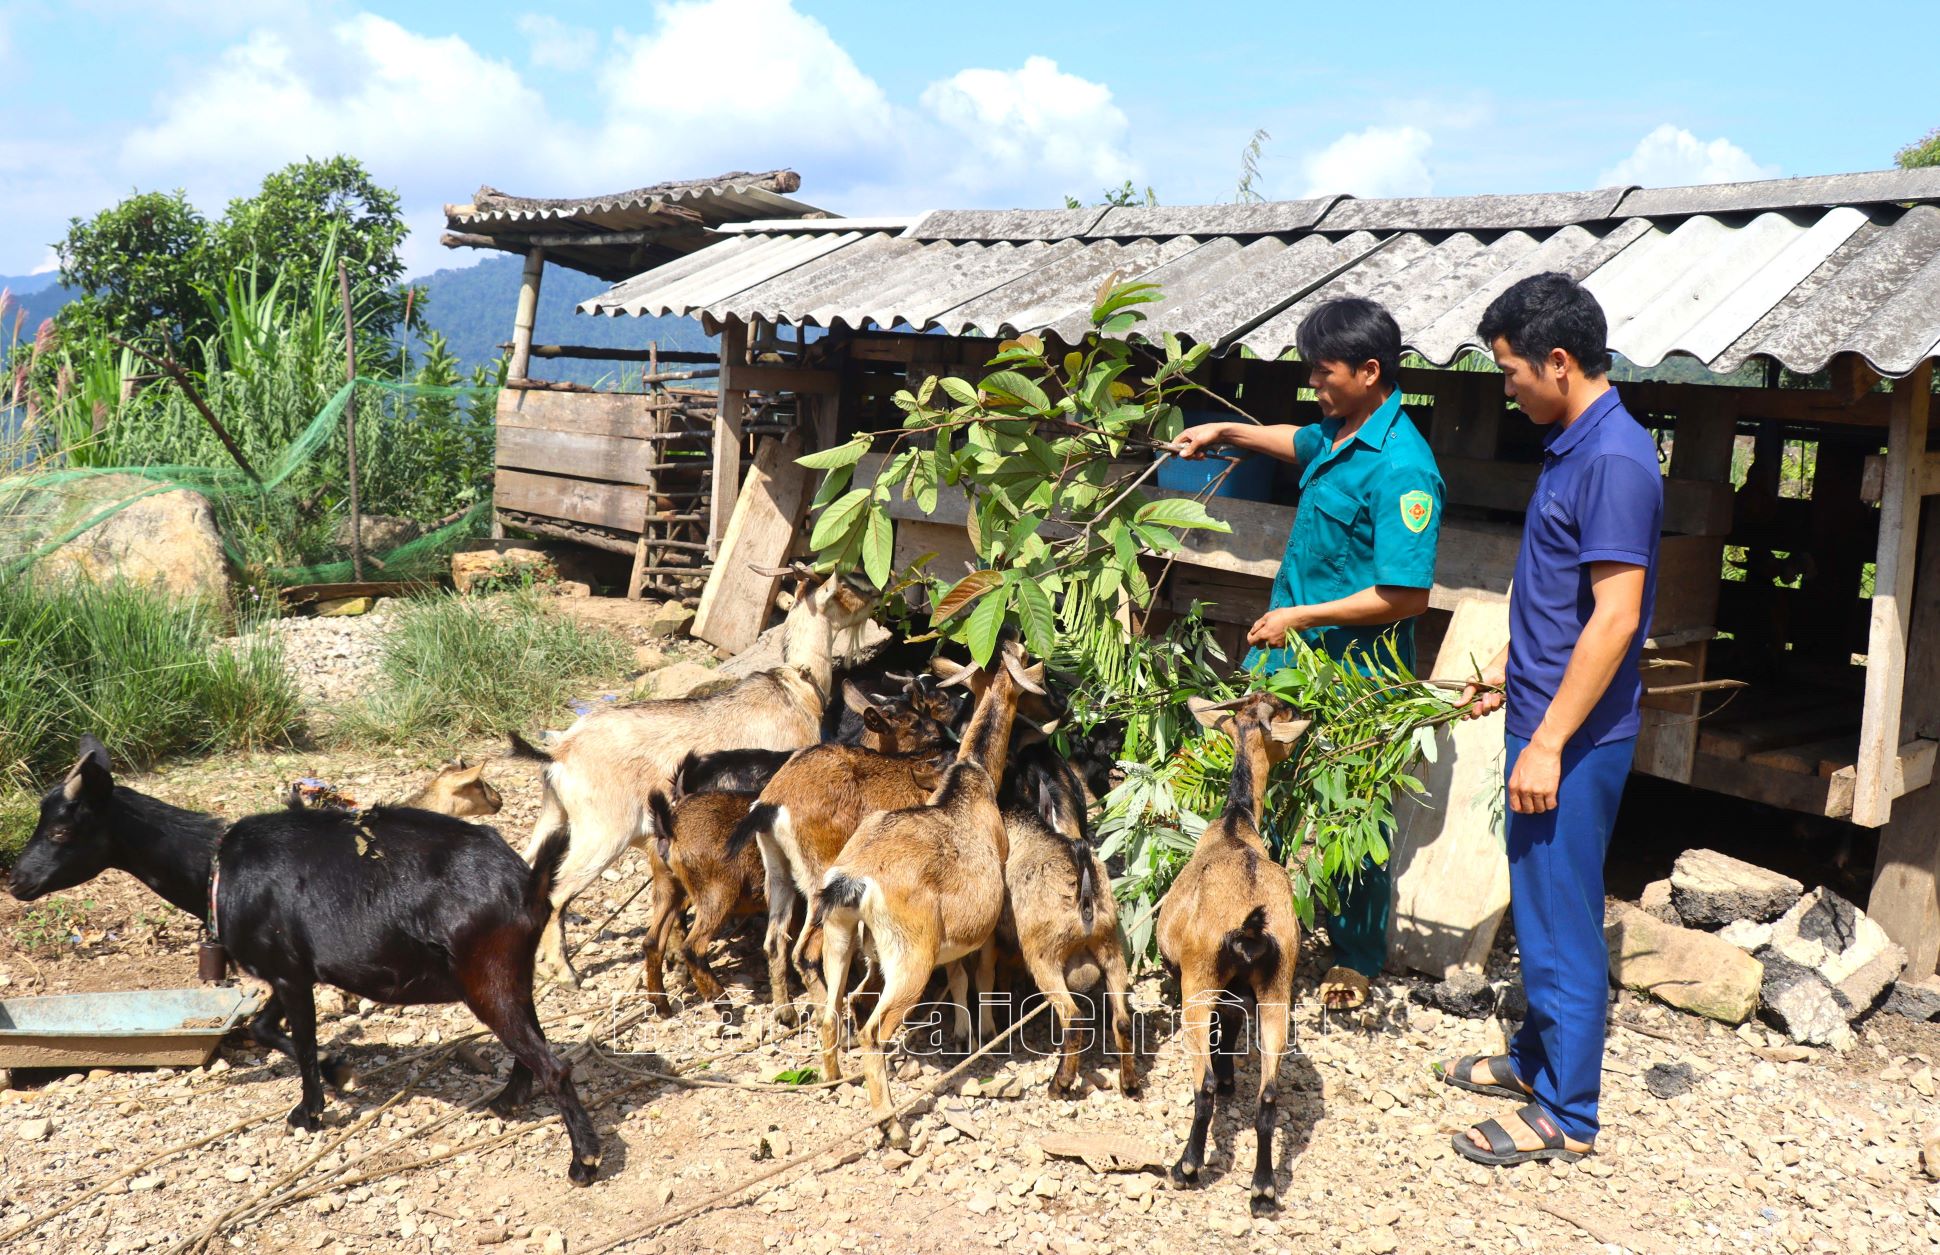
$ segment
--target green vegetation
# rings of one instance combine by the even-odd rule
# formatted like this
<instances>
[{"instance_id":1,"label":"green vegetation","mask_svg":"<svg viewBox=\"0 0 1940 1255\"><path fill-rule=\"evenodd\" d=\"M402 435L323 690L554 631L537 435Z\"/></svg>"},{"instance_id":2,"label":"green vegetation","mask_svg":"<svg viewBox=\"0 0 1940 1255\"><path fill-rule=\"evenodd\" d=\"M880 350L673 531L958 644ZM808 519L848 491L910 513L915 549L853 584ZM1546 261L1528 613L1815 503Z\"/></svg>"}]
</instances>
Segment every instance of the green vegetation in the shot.
<instances>
[{"instance_id":1,"label":"green vegetation","mask_svg":"<svg viewBox=\"0 0 1940 1255\"><path fill-rule=\"evenodd\" d=\"M0 577L0 856L10 856L30 832L37 793L74 761L76 743L84 732L98 736L122 765L140 769L173 754L286 742L298 724L298 699L278 642L256 636L236 645L225 644L225 611L202 603L177 601L135 586L45 582Z\"/></svg>"},{"instance_id":2,"label":"green vegetation","mask_svg":"<svg viewBox=\"0 0 1940 1255\"><path fill-rule=\"evenodd\" d=\"M1940 128L1936 128L1920 139L1899 150L1895 157L1896 164L1904 169L1940 167Z\"/></svg>"},{"instance_id":3,"label":"green vegetation","mask_svg":"<svg viewBox=\"0 0 1940 1255\"><path fill-rule=\"evenodd\" d=\"M75 941L97 905L94 899L75 900L61 897L52 897L23 913L15 932L16 943L21 949L31 952L49 949Z\"/></svg>"},{"instance_id":4,"label":"green vegetation","mask_svg":"<svg viewBox=\"0 0 1940 1255\"><path fill-rule=\"evenodd\" d=\"M631 652L620 639L605 632L591 631L549 607L545 599L528 591L489 600L434 596L408 604L385 640L372 695L342 710L334 727L338 735L363 744L451 746L465 738L517 730L529 733L564 710L568 699L588 680L617 676L631 663Z\"/></svg>"}]
</instances>

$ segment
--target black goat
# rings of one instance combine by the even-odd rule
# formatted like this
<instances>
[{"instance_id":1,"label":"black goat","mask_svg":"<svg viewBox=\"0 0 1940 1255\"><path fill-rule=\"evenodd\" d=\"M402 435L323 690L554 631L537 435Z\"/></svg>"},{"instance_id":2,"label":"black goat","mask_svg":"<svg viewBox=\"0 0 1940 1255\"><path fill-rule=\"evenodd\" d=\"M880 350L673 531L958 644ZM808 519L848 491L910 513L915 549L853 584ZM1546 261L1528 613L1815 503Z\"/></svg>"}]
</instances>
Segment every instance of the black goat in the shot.
<instances>
[{"instance_id":1,"label":"black goat","mask_svg":"<svg viewBox=\"0 0 1940 1255\"><path fill-rule=\"evenodd\" d=\"M243 970L269 983L273 994L248 1027L253 1039L294 1058L302 1076L302 1099L287 1117L291 1126L317 1130L324 1105L323 1081L341 1090L351 1077L342 1060L318 1058L314 986L322 982L374 1001L397 1004L463 1003L506 1044L516 1063L490 1108L502 1117L528 1099L534 1080L554 1099L567 1127L573 1153L568 1175L576 1185L591 1183L601 1160L598 1134L575 1092L569 1067L544 1039L531 997L535 948L550 914L549 893L567 842L564 830L549 838L531 867L490 829L419 809L380 807L356 816L338 809L286 810L247 817L226 828L214 817L180 809L113 783L107 750L93 737L82 738L80 759L64 781L44 794L36 830L11 873L10 891L27 901L86 882L111 867L127 871L169 902L207 923Z\"/></svg>"}]
</instances>

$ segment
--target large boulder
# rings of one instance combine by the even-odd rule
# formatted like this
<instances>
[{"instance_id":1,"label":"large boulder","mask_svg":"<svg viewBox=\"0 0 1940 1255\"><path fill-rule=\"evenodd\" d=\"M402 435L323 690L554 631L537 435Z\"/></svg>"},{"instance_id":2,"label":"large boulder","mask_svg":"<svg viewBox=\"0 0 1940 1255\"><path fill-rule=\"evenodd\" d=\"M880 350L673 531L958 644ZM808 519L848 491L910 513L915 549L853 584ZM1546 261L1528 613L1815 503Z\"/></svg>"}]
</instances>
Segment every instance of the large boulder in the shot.
<instances>
[{"instance_id":1,"label":"large boulder","mask_svg":"<svg viewBox=\"0 0 1940 1255\"><path fill-rule=\"evenodd\" d=\"M1839 1003L1832 988L1817 971L1786 958L1783 954L1769 948L1762 952L1764 977L1760 993L1763 1017L1801 1044L1819 1046L1830 1045L1851 1032L1846 1011Z\"/></svg>"},{"instance_id":2,"label":"large boulder","mask_svg":"<svg viewBox=\"0 0 1940 1255\"><path fill-rule=\"evenodd\" d=\"M1804 887L1798 881L1738 859L1710 850L1690 850L1679 856L1671 873L1672 901L1683 925L1711 929L1742 920L1763 922L1775 919L1798 901Z\"/></svg>"},{"instance_id":3,"label":"large boulder","mask_svg":"<svg viewBox=\"0 0 1940 1255\"><path fill-rule=\"evenodd\" d=\"M1757 1007L1764 968L1758 960L1712 934L1667 924L1636 907L1616 901L1606 913L1606 938L1611 976L1622 986L1651 995L1677 1008L1730 1024L1743 1023Z\"/></svg>"},{"instance_id":4,"label":"large boulder","mask_svg":"<svg viewBox=\"0 0 1940 1255\"><path fill-rule=\"evenodd\" d=\"M365 553L382 555L420 537L424 532L424 525L414 520L399 516L367 514L361 516L361 526L357 537ZM350 519L346 516L338 524L333 536L334 544L347 551L352 542Z\"/></svg>"},{"instance_id":5,"label":"large boulder","mask_svg":"<svg viewBox=\"0 0 1940 1255\"><path fill-rule=\"evenodd\" d=\"M1849 1020L1867 1012L1880 1000L1907 965L1907 953L1889 938L1884 929L1852 903L1822 887L1803 897L1774 924L1771 939L1760 955L1775 953L1823 978Z\"/></svg>"},{"instance_id":6,"label":"large boulder","mask_svg":"<svg viewBox=\"0 0 1940 1255\"><path fill-rule=\"evenodd\" d=\"M229 564L208 498L187 489L156 491L158 484L135 475L112 474L79 478L62 487L56 534L62 533L107 509L115 511L43 558L38 569L49 575L79 575L104 583L118 580L155 588L173 597L206 597L225 601L232 590Z\"/></svg>"}]
</instances>

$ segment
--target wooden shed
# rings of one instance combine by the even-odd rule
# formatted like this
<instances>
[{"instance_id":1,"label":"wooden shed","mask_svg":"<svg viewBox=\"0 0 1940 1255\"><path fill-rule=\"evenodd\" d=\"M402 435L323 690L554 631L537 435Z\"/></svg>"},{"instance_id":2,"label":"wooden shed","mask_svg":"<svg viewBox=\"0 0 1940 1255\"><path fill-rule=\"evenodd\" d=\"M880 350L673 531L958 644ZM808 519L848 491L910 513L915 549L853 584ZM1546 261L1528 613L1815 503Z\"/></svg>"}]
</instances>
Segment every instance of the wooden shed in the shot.
<instances>
[{"instance_id":1,"label":"wooden shed","mask_svg":"<svg viewBox=\"0 0 1940 1255\"><path fill-rule=\"evenodd\" d=\"M1931 788L1940 709L1940 512L1922 517L1923 498L1940 490L1940 459L1930 451L1929 408L1940 327L1940 171L1893 171L1673 189L1610 188L1578 193L1377 200L1342 197L1246 205L933 212L914 219L756 220L715 228L719 243L639 274L579 307L588 314L689 314L722 337L720 429L730 435L752 388L785 389L816 400L799 438L807 447L898 420L886 394L935 372L978 373L996 336L1032 331L1071 342L1085 333L1091 296L1111 275L1162 285L1151 325L1216 348L1203 381L1264 421L1317 418L1290 352L1298 322L1318 300L1355 293L1385 302L1425 367L1404 370L1403 388L1442 465L1449 501L1427 635L1443 634L1442 660L1495 649L1524 510L1540 457L1540 433L1505 409L1498 375L1463 367L1486 303L1516 279L1550 269L1577 276L1605 305L1627 405L1658 434L1667 478L1663 564L1649 650L1654 688L1732 677L1750 688L1716 719L1696 720L1704 692L1652 696L1634 769L1673 781L1883 830L1870 910L1929 973L1940 959L1940 793ZM1272 501L1214 500L1231 534L1194 533L1159 596L1173 607L1212 601L1214 617L1239 626L1262 610L1292 520L1292 483L1283 478ZM965 556L962 499L945 497L931 517L899 501L899 558L935 549L945 564ZM786 535L802 510L799 478L778 453L742 494L769 517L763 536ZM781 367L750 357L749 338L809 326L825 333ZM724 440L716 485L737 479L739 442Z\"/></svg>"},{"instance_id":2,"label":"wooden shed","mask_svg":"<svg viewBox=\"0 0 1940 1255\"><path fill-rule=\"evenodd\" d=\"M649 590L682 598L707 571L716 520L724 522L737 484L738 448L715 451L717 354L660 351L647 344L625 348L533 343L538 299L548 262L614 282L692 254L723 239L714 229L732 221L816 217L822 212L790 197L801 181L791 170L662 183L604 196L565 199L516 197L482 186L468 203L446 205L445 246L516 252L526 260L509 345L508 379L496 413L495 535L510 527L632 556L629 596ZM614 362L620 386L602 389L530 378L531 361L562 358ZM794 425L792 399L776 399L781 428ZM726 459L730 473L718 482L713 469ZM726 483L724 500L716 502L716 483Z\"/></svg>"}]
</instances>

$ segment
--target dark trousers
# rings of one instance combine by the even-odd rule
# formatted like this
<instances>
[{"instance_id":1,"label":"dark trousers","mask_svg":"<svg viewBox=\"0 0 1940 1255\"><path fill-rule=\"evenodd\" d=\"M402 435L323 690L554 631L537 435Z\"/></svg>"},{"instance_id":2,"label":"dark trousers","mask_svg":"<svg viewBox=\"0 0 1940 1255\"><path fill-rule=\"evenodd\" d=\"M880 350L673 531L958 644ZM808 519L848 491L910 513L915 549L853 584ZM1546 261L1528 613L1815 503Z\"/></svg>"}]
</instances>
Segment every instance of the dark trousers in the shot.
<instances>
[{"instance_id":1,"label":"dark trousers","mask_svg":"<svg viewBox=\"0 0 1940 1255\"><path fill-rule=\"evenodd\" d=\"M1604 862L1622 793L1634 754L1634 737L1595 747L1565 749L1556 809L1536 816L1507 811L1506 841L1511 880L1511 904L1528 1006L1527 1016L1509 1046L1513 1069L1570 1138L1593 1142L1599 1129L1597 1113L1610 981L1604 930ZM1506 737L1505 782L1529 742L1513 735Z\"/></svg>"}]
</instances>

